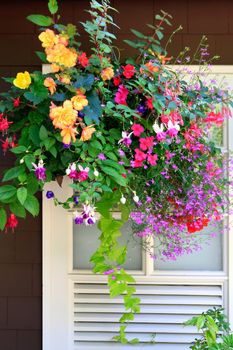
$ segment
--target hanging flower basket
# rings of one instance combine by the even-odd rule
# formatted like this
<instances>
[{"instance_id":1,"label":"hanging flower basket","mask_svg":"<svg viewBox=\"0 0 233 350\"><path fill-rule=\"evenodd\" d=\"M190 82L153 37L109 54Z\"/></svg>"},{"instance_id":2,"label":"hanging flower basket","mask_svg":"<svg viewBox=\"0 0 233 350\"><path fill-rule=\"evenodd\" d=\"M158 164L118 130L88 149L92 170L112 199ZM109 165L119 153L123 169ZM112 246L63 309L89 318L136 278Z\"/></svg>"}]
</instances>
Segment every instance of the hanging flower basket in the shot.
<instances>
[{"instance_id":1,"label":"hanging flower basket","mask_svg":"<svg viewBox=\"0 0 233 350\"><path fill-rule=\"evenodd\" d=\"M62 187L62 178L67 175L72 181L73 195L64 202L60 202L55 193L47 190L46 197L54 203L74 212L74 222L78 225L94 225L99 214L98 226L101 232L99 248L91 258L94 272L107 275L111 296L123 294L126 311L120 320L123 325L116 339L127 343L124 324L133 319L135 313L140 311L138 298L134 297L133 277L126 273L123 267L127 257L127 247L117 244L123 224L130 219L135 237L140 237L147 250L147 242L154 236L159 242L154 258L175 259L182 254L189 253L200 244L200 231L209 225L215 226L229 210L229 197L226 192L232 180L225 176L229 161L211 139L212 130L220 132L225 120L230 117L231 92L207 79L209 60L205 42L202 41L194 58L190 59L186 50L176 59L167 56L167 52L162 45L164 26L170 25L170 16L164 12L156 16L156 25L148 25L153 34L148 36L132 29L135 40L124 40L138 52L135 58L129 57L122 63L113 44L116 35L107 30L114 27L109 0L90 1L90 19L82 24L89 38L92 49L91 56L83 51L74 24L62 25L59 21L57 2L49 0L49 9L53 17L32 15L27 18L41 27L40 39L44 52L37 52L43 63L49 64L49 73L20 71L14 79L6 78L11 85L9 91L1 94L0 109L0 126L2 149L6 156L9 151L15 154L15 166L6 170L0 188L0 229L6 231L17 227L18 218L25 218L27 213L37 216L39 212L39 203L35 193L42 191L45 183L56 179ZM175 63L199 63L202 68L195 72L171 66ZM114 218L113 211L120 211L120 217Z\"/></svg>"}]
</instances>

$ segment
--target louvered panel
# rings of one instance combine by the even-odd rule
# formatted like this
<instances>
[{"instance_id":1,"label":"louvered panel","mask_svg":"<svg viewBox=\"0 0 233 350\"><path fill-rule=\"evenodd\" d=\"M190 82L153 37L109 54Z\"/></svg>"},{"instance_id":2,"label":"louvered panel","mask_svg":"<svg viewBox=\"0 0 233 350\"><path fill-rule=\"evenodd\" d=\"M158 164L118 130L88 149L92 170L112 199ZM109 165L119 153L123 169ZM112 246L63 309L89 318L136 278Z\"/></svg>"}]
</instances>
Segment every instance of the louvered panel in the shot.
<instances>
[{"instance_id":1,"label":"louvered panel","mask_svg":"<svg viewBox=\"0 0 233 350\"><path fill-rule=\"evenodd\" d=\"M93 342L79 342L77 346L75 346L74 350L111 350L112 348L118 350L128 350L130 349L135 350L139 350L143 349L144 350L187 350L189 346L189 344L188 343L184 344L177 343L177 344L160 343L154 344L143 344L130 346L130 347L126 345L121 345L114 343L110 345L105 343Z\"/></svg>"},{"instance_id":2,"label":"louvered panel","mask_svg":"<svg viewBox=\"0 0 233 350\"><path fill-rule=\"evenodd\" d=\"M195 327L184 327L183 322L191 317L204 311L214 306L222 306L223 302L223 296L222 285L163 285L155 284L147 285L139 284L137 287L137 294L141 299L141 313L135 316L135 320L128 325L127 332L128 339L139 338L141 344L134 347L135 350L144 349L173 350L188 350L190 343L199 335ZM124 310L121 296L111 299L108 295L107 287L102 283L98 284L84 283L74 283L74 288L73 292L74 300L73 328L74 334L74 349L81 350L101 350L113 348L120 350L133 348L130 346L115 343L112 339L117 334L119 327L119 319L120 315ZM155 340L157 345L151 343L155 334Z\"/></svg>"}]
</instances>

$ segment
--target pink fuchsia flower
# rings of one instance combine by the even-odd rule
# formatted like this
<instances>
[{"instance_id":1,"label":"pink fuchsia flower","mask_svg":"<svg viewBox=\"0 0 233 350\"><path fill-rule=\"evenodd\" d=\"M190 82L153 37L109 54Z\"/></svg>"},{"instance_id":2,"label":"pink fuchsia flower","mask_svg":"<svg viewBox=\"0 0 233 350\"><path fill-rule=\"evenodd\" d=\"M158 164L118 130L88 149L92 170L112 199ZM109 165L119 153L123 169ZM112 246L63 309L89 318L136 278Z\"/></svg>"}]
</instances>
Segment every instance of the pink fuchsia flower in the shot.
<instances>
[{"instance_id":1,"label":"pink fuchsia flower","mask_svg":"<svg viewBox=\"0 0 233 350\"><path fill-rule=\"evenodd\" d=\"M80 165L78 165L79 171L77 172L76 179L81 182L86 181L88 178L89 169L88 167L84 168Z\"/></svg>"},{"instance_id":2,"label":"pink fuchsia flower","mask_svg":"<svg viewBox=\"0 0 233 350\"><path fill-rule=\"evenodd\" d=\"M134 76L135 72L135 67L133 65L129 64L125 65L127 66L123 66L123 75L128 79L129 79Z\"/></svg>"},{"instance_id":3,"label":"pink fuchsia flower","mask_svg":"<svg viewBox=\"0 0 233 350\"><path fill-rule=\"evenodd\" d=\"M45 169L43 160L39 160L38 165L37 165L34 163L32 163L32 164L35 169L35 174L38 180L44 181L46 178L46 167Z\"/></svg>"},{"instance_id":4,"label":"pink fuchsia flower","mask_svg":"<svg viewBox=\"0 0 233 350\"><path fill-rule=\"evenodd\" d=\"M126 100L129 93L128 89L123 85L121 84L119 87L114 99L115 102L119 104L127 105L127 104Z\"/></svg>"},{"instance_id":5,"label":"pink fuchsia flower","mask_svg":"<svg viewBox=\"0 0 233 350\"><path fill-rule=\"evenodd\" d=\"M148 149L152 148L154 143L154 137L152 136L150 137L142 138L141 137L139 141L140 143L140 148L145 151Z\"/></svg>"},{"instance_id":6,"label":"pink fuchsia flower","mask_svg":"<svg viewBox=\"0 0 233 350\"><path fill-rule=\"evenodd\" d=\"M89 59L87 57L85 52L82 52L79 56L78 54L78 59L77 57L78 62L81 66L85 68L86 67L89 65Z\"/></svg>"},{"instance_id":7,"label":"pink fuchsia flower","mask_svg":"<svg viewBox=\"0 0 233 350\"><path fill-rule=\"evenodd\" d=\"M151 166L153 166L157 165L158 155L156 154L152 154L147 156L147 160Z\"/></svg>"},{"instance_id":8,"label":"pink fuchsia flower","mask_svg":"<svg viewBox=\"0 0 233 350\"><path fill-rule=\"evenodd\" d=\"M130 138L132 133L129 133L125 131L123 131L122 134L122 140L121 138L118 142L118 144L122 143L127 147L129 147L130 146L132 142L131 138Z\"/></svg>"},{"instance_id":9,"label":"pink fuchsia flower","mask_svg":"<svg viewBox=\"0 0 233 350\"><path fill-rule=\"evenodd\" d=\"M70 179L75 179L77 178L77 174L76 165L77 164L73 163L71 164L70 164L66 170L66 175L68 175Z\"/></svg>"},{"instance_id":10,"label":"pink fuchsia flower","mask_svg":"<svg viewBox=\"0 0 233 350\"><path fill-rule=\"evenodd\" d=\"M166 133L165 132L161 132L156 135L156 139L160 142L164 141L165 139L166 141Z\"/></svg>"},{"instance_id":11,"label":"pink fuchsia flower","mask_svg":"<svg viewBox=\"0 0 233 350\"><path fill-rule=\"evenodd\" d=\"M95 207L94 207L89 204L84 204L83 207L82 218L83 216L84 221L87 226L95 224L96 220Z\"/></svg>"},{"instance_id":12,"label":"pink fuchsia flower","mask_svg":"<svg viewBox=\"0 0 233 350\"><path fill-rule=\"evenodd\" d=\"M140 137L138 136L142 135L140 134L144 132L144 127L139 124L134 123L131 128L131 129L133 132L134 136Z\"/></svg>"}]
</instances>

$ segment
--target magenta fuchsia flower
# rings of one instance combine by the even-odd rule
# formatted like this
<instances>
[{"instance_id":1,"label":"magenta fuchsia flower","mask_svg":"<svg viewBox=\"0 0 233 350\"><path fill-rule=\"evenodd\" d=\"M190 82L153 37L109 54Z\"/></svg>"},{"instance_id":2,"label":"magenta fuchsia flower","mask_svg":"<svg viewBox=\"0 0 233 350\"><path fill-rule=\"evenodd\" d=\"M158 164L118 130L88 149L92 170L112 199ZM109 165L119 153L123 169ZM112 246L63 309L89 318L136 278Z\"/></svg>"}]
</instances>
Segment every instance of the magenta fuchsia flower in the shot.
<instances>
[{"instance_id":1,"label":"magenta fuchsia flower","mask_svg":"<svg viewBox=\"0 0 233 350\"><path fill-rule=\"evenodd\" d=\"M46 178L46 167L45 169L43 160L39 160L38 165L37 165L34 163L32 163L32 164L35 169L35 174L38 180L44 181Z\"/></svg>"},{"instance_id":2,"label":"magenta fuchsia flower","mask_svg":"<svg viewBox=\"0 0 233 350\"><path fill-rule=\"evenodd\" d=\"M132 133L129 133L125 131L123 131L122 134L122 140L121 138L118 142L118 144L122 143L123 144L127 147L131 147L130 146L132 142L131 137Z\"/></svg>"}]
</instances>

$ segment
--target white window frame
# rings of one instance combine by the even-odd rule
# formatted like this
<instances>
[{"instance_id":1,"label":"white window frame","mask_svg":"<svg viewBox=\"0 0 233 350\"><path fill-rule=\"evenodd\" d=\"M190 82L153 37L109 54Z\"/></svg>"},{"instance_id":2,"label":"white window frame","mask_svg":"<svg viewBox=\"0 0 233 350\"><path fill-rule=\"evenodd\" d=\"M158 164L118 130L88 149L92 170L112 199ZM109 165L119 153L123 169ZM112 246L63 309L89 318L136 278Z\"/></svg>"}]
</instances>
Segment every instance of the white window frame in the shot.
<instances>
[{"instance_id":1,"label":"white window frame","mask_svg":"<svg viewBox=\"0 0 233 350\"><path fill-rule=\"evenodd\" d=\"M72 294L71 287L74 281L85 282L97 283L106 282L106 276L93 275L90 270L73 270L73 224L72 213L67 213L64 209L59 206L55 207L52 200L48 200L43 195L43 213L42 217L43 221L43 350L65 350L72 349L73 336L72 329L72 313L71 306L74 302L70 299ZM138 283L142 282L149 284L157 283L162 284L198 284L202 283L212 285L216 284L225 285L226 294L224 297L225 303L225 307L228 311L229 320L233 326L233 254L229 254L233 251L233 227L230 227L229 234L224 236L224 252L223 271L216 272L212 271L154 271L154 261L143 251L142 271L128 271L135 276ZM68 186L69 180L65 179L62 190L55 182L47 184L44 193L48 190L54 190L60 200L65 200L67 196L72 195L72 189ZM212 66L212 74L231 75L233 85L233 66ZM233 119L228 120L227 134L227 148L233 150ZM69 276L69 283L63 283ZM56 336L62 333L62 337Z\"/></svg>"}]
</instances>

